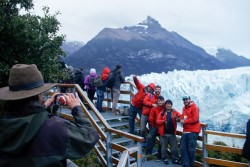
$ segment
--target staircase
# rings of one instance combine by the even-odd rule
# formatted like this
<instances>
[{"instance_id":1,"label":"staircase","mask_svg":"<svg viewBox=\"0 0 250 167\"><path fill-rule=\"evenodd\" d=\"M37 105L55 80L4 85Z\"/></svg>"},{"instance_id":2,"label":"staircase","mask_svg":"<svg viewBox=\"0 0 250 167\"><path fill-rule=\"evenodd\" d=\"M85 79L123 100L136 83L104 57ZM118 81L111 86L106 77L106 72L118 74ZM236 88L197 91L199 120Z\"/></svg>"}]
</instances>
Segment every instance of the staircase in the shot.
<instances>
[{"instance_id":1,"label":"staircase","mask_svg":"<svg viewBox=\"0 0 250 167\"><path fill-rule=\"evenodd\" d=\"M155 161L155 157L151 156L144 156L143 151L142 144L144 140L141 136L133 135L128 133L129 121L129 117L120 115L112 115L111 112L110 95L108 90L105 100L107 104L103 109L107 111L103 113L99 113L93 103L89 101L86 94L78 85L66 84L60 84L59 87L66 87L70 88L71 92L77 92L83 99L82 108L84 112L98 132L101 138L98 142L94 149L99 159L103 166L107 166L109 167L113 166L124 167L134 166L143 167L156 167L167 166L162 162L164 161L158 162ZM207 144L207 135L209 134L233 137L237 138L241 138L245 139L245 135L231 134L227 134L219 132L211 131L206 130L206 124L202 124L202 136L199 136L198 140L202 143L202 148L200 149L197 148L196 154L202 156L202 162L195 161L195 166L208 166L208 164L218 164L226 166L238 166L247 167L247 164L243 163L236 162L217 159L212 158L208 157L208 149L234 153L241 154L242 149L230 147L225 148L220 146L211 145ZM67 119L72 120L74 119L70 114L70 109L64 107L60 109L58 115ZM133 92L134 86L130 83L125 83L130 85L129 90L125 90L121 91L121 94L128 95L130 96L130 100L134 94ZM118 102L125 105L129 105L131 101L121 100ZM181 165L172 164L170 159L168 166L176 167ZM177 135L181 136L182 132L177 131ZM91 110L86 109L87 104ZM138 130L138 123L137 128Z\"/></svg>"}]
</instances>

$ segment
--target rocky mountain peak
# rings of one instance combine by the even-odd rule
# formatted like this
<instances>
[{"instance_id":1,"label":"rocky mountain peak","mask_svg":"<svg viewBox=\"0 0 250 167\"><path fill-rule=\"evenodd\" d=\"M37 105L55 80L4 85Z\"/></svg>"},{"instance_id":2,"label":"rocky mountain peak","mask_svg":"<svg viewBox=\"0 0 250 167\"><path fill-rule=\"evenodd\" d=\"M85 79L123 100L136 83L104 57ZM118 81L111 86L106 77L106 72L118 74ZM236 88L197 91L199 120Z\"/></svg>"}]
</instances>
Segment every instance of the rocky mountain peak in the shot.
<instances>
[{"instance_id":1,"label":"rocky mountain peak","mask_svg":"<svg viewBox=\"0 0 250 167\"><path fill-rule=\"evenodd\" d=\"M147 33L151 31L158 31L162 28L158 21L153 18L149 16L148 15L147 19L141 22L134 26L126 27L126 25L123 29L126 31L133 32L143 33Z\"/></svg>"},{"instance_id":2,"label":"rocky mountain peak","mask_svg":"<svg viewBox=\"0 0 250 167\"><path fill-rule=\"evenodd\" d=\"M150 27L156 27L161 28L161 26L158 21L153 18L149 16L148 15L147 19L138 24L139 25L144 25Z\"/></svg>"}]
</instances>

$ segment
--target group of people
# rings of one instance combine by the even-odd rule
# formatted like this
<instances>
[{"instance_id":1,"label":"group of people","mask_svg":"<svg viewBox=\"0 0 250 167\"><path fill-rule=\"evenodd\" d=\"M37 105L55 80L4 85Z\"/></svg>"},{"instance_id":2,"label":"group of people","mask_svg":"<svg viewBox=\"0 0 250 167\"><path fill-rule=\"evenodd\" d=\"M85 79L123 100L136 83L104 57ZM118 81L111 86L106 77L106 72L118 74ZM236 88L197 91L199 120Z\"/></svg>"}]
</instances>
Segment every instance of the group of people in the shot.
<instances>
[{"instance_id":1,"label":"group of people","mask_svg":"<svg viewBox=\"0 0 250 167\"><path fill-rule=\"evenodd\" d=\"M87 95L90 101L93 103L94 97L96 92L97 97L96 106L99 112L104 112L102 106L102 105L104 98L104 94L106 91L107 86L111 89L112 101L112 113L115 114L119 114L119 110L117 110L117 106L120 95L120 89L121 83L125 83L125 79L122 71L122 67L121 65L117 65L114 69L110 71L109 67L104 67L102 73L98 75L95 68L91 68L89 74L84 77L83 70L82 68L76 70L74 74L74 78L72 82L73 83L78 84L82 89L83 90L87 92ZM96 86L95 79L98 77L100 77L102 84ZM111 82L110 76L112 75L113 79Z\"/></svg>"},{"instance_id":2,"label":"group of people","mask_svg":"<svg viewBox=\"0 0 250 167\"><path fill-rule=\"evenodd\" d=\"M191 100L190 96L186 95L182 97L184 105L182 113L173 108L173 102L169 99L165 101L164 97L161 94L161 86L151 83L145 86L140 82L136 76L133 76L133 79L138 91L132 99L130 107L129 133L135 134L135 119L138 113L140 117L140 135L145 138L145 144L146 150L145 154L152 154L153 149L155 144L155 140L158 135L160 136L160 142L158 146L158 159L163 160L165 164L169 164L167 150L169 144L171 153L171 159L174 164L178 164L182 163L182 166L194 166L195 155L196 147L196 143L198 136L200 132L199 109L197 105ZM181 163L178 150L177 137L176 139L177 126L177 122L180 122L183 126L183 133L181 139L180 145ZM149 126L149 132L146 136L146 127L147 123Z\"/></svg>"},{"instance_id":3,"label":"group of people","mask_svg":"<svg viewBox=\"0 0 250 167\"><path fill-rule=\"evenodd\" d=\"M111 72L110 69L107 67L105 67L100 75L101 77L102 82L101 86L99 86L93 85L94 79L98 77L97 73L96 75L96 70L93 68L90 69L90 74L85 77L84 82L87 94L91 102L93 102L95 92L97 93L97 97L96 108L97 108L99 112L104 112L102 108L102 104L104 99L104 94L106 91L106 87L108 87L111 89L112 101L112 113L115 114L119 114L119 111L117 110L117 106L120 95L120 89L121 83L125 83L125 79L122 70L122 66L120 65L116 65L115 70L114 68ZM111 78L112 76L112 80Z\"/></svg>"},{"instance_id":4,"label":"group of people","mask_svg":"<svg viewBox=\"0 0 250 167\"><path fill-rule=\"evenodd\" d=\"M80 158L89 152L99 140L99 134L87 118L80 106L80 101L77 93L68 93L63 95L72 111L70 112L74 118L74 122L65 120L50 113L51 108L58 93L54 94L44 102L42 93L57 85L55 84L45 84L41 72L37 69L36 65L16 64L11 68L9 76L9 85L0 89L0 100L5 103L0 115L0 166L31 166L62 166L75 167L76 165L68 159L76 159ZM181 113L174 109L172 101L161 96L161 87L152 83L145 86L140 82L136 76L132 76L138 91L132 99L130 107L129 133L134 134L135 118L138 113L141 119L140 124L140 135L145 138L146 144L146 154L151 154L155 144L155 139L159 134L160 138L158 155L160 155L165 164L168 164L168 158L167 149L169 144L171 152L171 158L173 163L180 164L176 135L177 121L183 125L183 132L180 143L180 150L182 166L194 166L197 139L200 132L199 109L195 103L191 100L190 96L186 95L182 97L184 106ZM117 65L113 71L115 80L112 88L113 94L113 98L119 98L121 83L125 81L121 70L121 66ZM249 155L250 145L250 119L247 124L247 135L243 150L243 156L247 158L250 166L250 159ZM102 74L102 79L104 87L110 71L108 68L104 68ZM97 96L103 98L103 88L97 88ZM146 125L149 124L149 132L146 136ZM96 74L95 70L91 69L90 74ZM90 77L87 76L84 80L86 84ZM100 108L101 103L97 103Z\"/></svg>"}]
</instances>

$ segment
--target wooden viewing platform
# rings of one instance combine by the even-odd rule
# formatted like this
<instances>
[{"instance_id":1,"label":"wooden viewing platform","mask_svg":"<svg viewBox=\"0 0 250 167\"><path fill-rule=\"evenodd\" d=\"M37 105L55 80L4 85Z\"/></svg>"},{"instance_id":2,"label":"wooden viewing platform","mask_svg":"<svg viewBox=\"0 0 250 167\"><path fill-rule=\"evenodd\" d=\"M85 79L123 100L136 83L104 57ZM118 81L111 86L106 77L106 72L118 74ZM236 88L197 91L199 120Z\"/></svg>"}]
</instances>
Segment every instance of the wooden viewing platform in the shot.
<instances>
[{"instance_id":1,"label":"wooden viewing platform","mask_svg":"<svg viewBox=\"0 0 250 167\"><path fill-rule=\"evenodd\" d=\"M125 167L126 166L151 167L158 166L156 167L167 166L162 162L157 162L154 160L147 160L143 155L142 146L143 138L139 136L127 133L128 121L128 116L113 115L109 112L101 113L97 110L93 103L89 100L85 92L76 84L59 84L58 87L65 87L69 88L70 92L77 92L82 97L83 101L81 105L84 112L98 132L101 138L98 142L94 149L102 165L110 167L113 166ZM202 167L200 166L206 167L210 165L216 165L234 167L248 167L247 163L236 162L227 160L213 158L208 156L208 151L214 151L232 153L241 156L242 148L233 147L210 144L208 144L208 139L209 135L214 135L234 138L245 139L246 135L228 133L206 130L207 125L202 123L201 135L198 139L198 142L201 143L201 148L196 148L196 155L201 157L201 162L195 161L195 166ZM134 95L133 90L137 88L131 83L127 82L128 83L124 83L129 90L122 90L121 94L129 96L131 100ZM107 102L107 107L104 107L103 109L110 112L111 106L111 95L109 89L106 94L106 98L103 100ZM69 109L63 109L63 112L58 113L60 116L73 121L73 117L69 114ZM130 105L130 101L119 100L119 103L126 105ZM177 135L180 139L182 132L178 131ZM169 166L181 166L179 165L171 164L171 160ZM90 110L88 110L86 105L89 105Z\"/></svg>"}]
</instances>

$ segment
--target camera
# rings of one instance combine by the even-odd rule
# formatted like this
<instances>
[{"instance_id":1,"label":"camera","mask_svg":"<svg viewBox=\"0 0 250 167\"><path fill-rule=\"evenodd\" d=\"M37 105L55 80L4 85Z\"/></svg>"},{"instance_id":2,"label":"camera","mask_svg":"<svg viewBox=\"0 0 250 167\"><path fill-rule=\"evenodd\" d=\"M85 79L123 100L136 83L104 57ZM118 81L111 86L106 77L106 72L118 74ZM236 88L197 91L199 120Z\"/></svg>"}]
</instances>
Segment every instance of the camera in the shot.
<instances>
[{"instance_id":1,"label":"camera","mask_svg":"<svg viewBox=\"0 0 250 167\"><path fill-rule=\"evenodd\" d=\"M63 94L58 94L55 96L54 103L54 104L63 105L67 105L67 101L65 97L64 98Z\"/></svg>"},{"instance_id":2,"label":"camera","mask_svg":"<svg viewBox=\"0 0 250 167\"><path fill-rule=\"evenodd\" d=\"M175 115L174 119L177 123L178 122L180 121L180 117L176 116Z\"/></svg>"}]
</instances>

